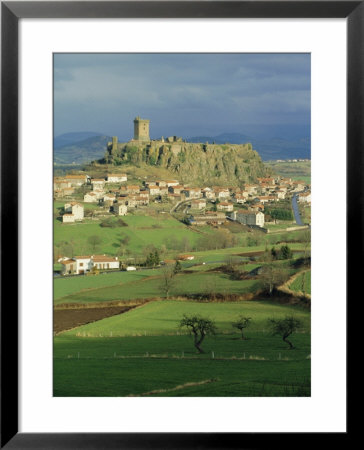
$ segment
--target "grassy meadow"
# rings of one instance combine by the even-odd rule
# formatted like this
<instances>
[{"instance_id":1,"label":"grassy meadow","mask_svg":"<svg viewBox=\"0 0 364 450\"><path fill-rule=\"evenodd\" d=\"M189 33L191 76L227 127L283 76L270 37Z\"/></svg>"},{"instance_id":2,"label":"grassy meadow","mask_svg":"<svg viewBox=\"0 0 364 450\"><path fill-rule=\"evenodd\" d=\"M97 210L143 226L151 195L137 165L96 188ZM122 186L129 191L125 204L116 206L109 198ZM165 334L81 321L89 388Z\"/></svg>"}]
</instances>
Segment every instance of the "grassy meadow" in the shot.
<instances>
[{"instance_id":1,"label":"grassy meadow","mask_svg":"<svg viewBox=\"0 0 364 450\"><path fill-rule=\"evenodd\" d=\"M131 395L170 396L310 396L310 313L299 306L278 305L271 302L203 303L168 301L155 301L134 309L127 313L82 326L54 337L54 396L126 396ZM182 315L192 313L201 314L215 320L219 332L215 335L206 337L203 344L204 354L197 354L193 346L192 337L178 326ZM267 329L267 318L284 316L293 313L302 320L302 328L291 337L296 349L292 350L277 336L272 336ZM230 325L240 313L248 315L253 319L251 325L245 332L246 339L242 340L239 332Z\"/></svg>"}]
</instances>

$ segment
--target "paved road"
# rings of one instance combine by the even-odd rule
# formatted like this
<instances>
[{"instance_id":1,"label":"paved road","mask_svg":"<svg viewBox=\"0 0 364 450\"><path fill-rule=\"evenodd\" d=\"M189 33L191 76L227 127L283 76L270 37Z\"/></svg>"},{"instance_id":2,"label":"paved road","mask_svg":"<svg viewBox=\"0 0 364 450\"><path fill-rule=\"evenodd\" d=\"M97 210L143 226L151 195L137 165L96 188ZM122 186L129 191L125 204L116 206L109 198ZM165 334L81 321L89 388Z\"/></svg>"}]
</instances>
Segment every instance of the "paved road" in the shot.
<instances>
[{"instance_id":1,"label":"paved road","mask_svg":"<svg viewBox=\"0 0 364 450\"><path fill-rule=\"evenodd\" d=\"M294 213L295 220L298 226L299 225L304 225L301 219L298 206L297 198L297 194L295 192L292 197L292 206Z\"/></svg>"}]
</instances>

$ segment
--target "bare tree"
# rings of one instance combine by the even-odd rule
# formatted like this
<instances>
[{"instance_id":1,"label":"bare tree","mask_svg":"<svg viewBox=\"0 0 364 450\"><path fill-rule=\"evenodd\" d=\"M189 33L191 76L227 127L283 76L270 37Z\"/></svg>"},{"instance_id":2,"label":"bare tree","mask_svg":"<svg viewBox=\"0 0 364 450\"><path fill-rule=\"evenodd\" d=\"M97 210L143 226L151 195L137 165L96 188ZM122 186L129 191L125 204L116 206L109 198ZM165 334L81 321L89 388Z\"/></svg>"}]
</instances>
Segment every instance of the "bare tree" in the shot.
<instances>
[{"instance_id":1,"label":"bare tree","mask_svg":"<svg viewBox=\"0 0 364 450\"><path fill-rule=\"evenodd\" d=\"M287 316L283 319L274 319L272 318L268 319L269 325L272 331L272 335L278 335L282 336L283 341L289 344L290 350L295 348L291 342L287 338L300 327L302 326L301 320L296 318L293 316Z\"/></svg>"},{"instance_id":2,"label":"bare tree","mask_svg":"<svg viewBox=\"0 0 364 450\"><path fill-rule=\"evenodd\" d=\"M162 274L160 287L167 299L169 298L169 294L172 288L175 284L175 279L174 279L176 274L174 270L174 266L170 265L169 265L162 267Z\"/></svg>"},{"instance_id":3,"label":"bare tree","mask_svg":"<svg viewBox=\"0 0 364 450\"><path fill-rule=\"evenodd\" d=\"M283 268L278 266L274 264L266 264L263 268L261 277L264 286L269 294L272 295L274 289L284 282L287 278L287 272Z\"/></svg>"},{"instance_id":4,"label":"bare tree","mask_svg":"<svg viewBox=\"0 0 364 450\"><path fill-rule=\"evenodd\" d=\"M240 330L241 334L241 339L245 340L244 333L244 329L248 327L249 326L252 319L249 317L247 317L240 315L237 321L232 323L232 326Z\"/></svg>"},{"instance_id":5,"label":"bare tree","mask_svg":"<svg viewBox=\"0 0 364 450\"><path fill-rule=\"evenodd\" d=\"M205 353L201 347L202 342L207 334L216 334L217 329L215 323L211 320L197 315L191 316L184 315L180 322L179 327L185 327L193 334L194 338L194 345L196 349L197 349L199 353Z\"/></svg>"}]
</instances>

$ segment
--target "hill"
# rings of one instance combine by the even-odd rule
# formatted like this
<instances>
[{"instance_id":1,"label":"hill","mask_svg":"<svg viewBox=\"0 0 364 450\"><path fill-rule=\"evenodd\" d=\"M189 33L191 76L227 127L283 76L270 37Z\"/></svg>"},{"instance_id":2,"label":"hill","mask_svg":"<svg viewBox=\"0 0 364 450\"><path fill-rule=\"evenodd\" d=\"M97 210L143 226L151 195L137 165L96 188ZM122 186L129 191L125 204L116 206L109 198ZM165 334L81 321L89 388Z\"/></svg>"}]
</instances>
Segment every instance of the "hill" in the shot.
<instances>
[{"instance_id":1,"label":"hill","mask_svg":"<svg viewBox=\"0 0 364 450\"><path fill-rule=\"evenodd\" d=\"M255 181L256 177L267 176L270 172L269 168L265 167L258 153L254 151L251 144L214 144L188 143L178 138L171 141L162 140L146 142L136 141L131 141L127 143L119 143L115 146L109 145L105 156L101 162L117 166L126 165L133 165L137 167L146 166L158 167L166 169L175 177L184 183L227 185L239 185L243 183Z\"/></svg>"},{"instance_id":2,"label":"hill","mask_svg":"<svg viewBox=\"0 0 364 450\"><path fill-rule=\"evenodd\" d=\"M54 149L59 148L65 146L72 145L76 143L92 137L101 136L103 135L103 133L97 132L69 132L71 133L67 133L54 137L53 144Z\"/></svg>"},{"instance_id":3,"label":"hill","mask_svg":"<svg viewBox=\"0 0 364 450\"><path fill-rule=\"evenodd\" d=\"M89 137L80 141L76 141L66 145L54 146L54 164L83 164L96 159L100 159L104 154L107 143L112 138L102 135L98 135ZM58 140L56 145L60 144L63 140ZM81 137L82 133L75 133ZM74 133L69 133L73 135Z\"/></svg>"}]
</instances>

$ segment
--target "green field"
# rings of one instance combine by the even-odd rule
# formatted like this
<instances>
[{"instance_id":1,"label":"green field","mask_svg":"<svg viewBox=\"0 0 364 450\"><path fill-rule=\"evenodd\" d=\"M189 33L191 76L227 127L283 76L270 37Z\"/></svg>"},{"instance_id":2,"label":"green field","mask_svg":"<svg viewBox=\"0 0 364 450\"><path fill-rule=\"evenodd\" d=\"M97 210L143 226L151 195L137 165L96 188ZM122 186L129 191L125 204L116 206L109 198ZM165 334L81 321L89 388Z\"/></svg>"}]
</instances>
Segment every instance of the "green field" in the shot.
<instances>
[{"instance_id":1,"label":"green field","mask_svg":"<svg viewBox=\"0 0 364 450\"><path fill-rule=\"evenodd\" d=\"M104 273L94 276L84 276L58 277L54 278L54 301L78 292L86 292L89 290L112 286L116 286L133 281L138 281L148 277L150 275L149 271L139 271L135 272L117 271L119 272ZM153 270L153 274L158 274L158 270Z\"/></svg>"},{"instance_id":2,"label":"green field","mask_svg":"<svg viewBox=\"0 0 364 450\"><path fill-rule=\"evenodd\" d=\"M193 396L310 396L310 313L299 307L277 305L269 302L211 303L161 301L147 304L122 315L116 316L83 326L55 337L54 342L54 396L124 396L128 395ZM197 355L190 336L177 327L183 313L199 313L216 320L219 334L213 336L207 336L203 344L205 354ZM302 320L303 327L290 338L297 348L290 351L280 338L269 333L267 327L267 317L282 317L292 312ZM239 335L230 325L238 314L247 314L254 320L246 332L247 340L241 340Z\"/></svg>"},{"instance_id":3,"label":"green field","mask_svg":"<svg viewBox=\"0 0 364 450\"><path fill-rule=\"evenodd\" d=\"M93 277L81 277L73 278L73 284L68 286L66 282L72 278L56 280L57 284L57 297L55 297L55 304L66 303L85 303L109 301L154 298L161 298L166 297L161 288L162 278L160 274L160 270L155 269L153 270L137 271L132 273L125 272L121 272L117 274L110 274L100 275ZM257 280L242 280L244 281L231 280L228 275L221 273L204 273L198 270L196 273L188 274L181 273L176 276L171 291L171 295L178 296L211 292L212 289L216 293L226 293L237 294L253 292L257 289ZM77 290L77 280L85 280L85 285L90 286L89 289ZM89 278L93 281L94 286L92 289L90 284L86 283ZM108 282L115 282L118 281L118 284L109 285ZM120 275L114 277L110 280L110 275Z\"/></svg>"},{"instance_id":4,"label":"green field","mask_svg":"<svg viewBox=\"0 0 364 450\"><path fill-rule=\"evenodd\" d=\"M290 289L297 292L304 292L307 294L311 294L311 271L307 271L302 273L298 276L295 279L289 286Z\"/></svg>"},{"instance_id":5,"label":"green field","mask_svg":"<svg viewBox=\"0 0 364 450\"><path fill-rule=\"evenodd\" d=\"M311 184L311 161L305 161L289 162L287 161L279 162L272 160L274 161L266 161L263 163L270 167L278 174L284 177L289 177L297 181L301 180L308 184Z\"/></svg>"},{"instance_id":6,"label":"green field","mask_svg":"<svg viewBox=\"0 0 364 450\"><path fill-rule=\"evenodd\" d=\"M191 245L194 245L200 235L168 214L160 214L156 217L133 215L129 214L121 219L129 226L112 228L100 226L100 222L86 219L81 223L64 224L57 219L54 220L54 245L59 246L63 242L74 242L74 254L84 254L95 253L88 242L89 237L95 235L99 236L102 242L97 248L98 252L105 253L111 255L117 255L121 247L121 240L127 238L129 241L127 247L131 254L142 254L144 247L152 244L156 247L160 247L170 241L187 239Z\"/></svg>"},{"instance_id":7,"label":"green field","mask_svg":"<svg viewBox=\"0 0 364 450\"><path fill-rule=\"evenodd\" d=\"M168 334L168 335L180 333L177 326L181 317L185 314L196 314L209 317L214 320L220 332L232 332L231 323L239 314L254 318L249 330L262 331L267 328L266 322L268 317L284 316L292 313L292 306L277 305L273 303L256 301L213 303L202 303L198 302L165 300L167 301L155 301L134 309L125 314L111 317L92 323L77 328L63 333L65 335L94 337L123 336ZM294 310L296 316L303 320L304 329L308 331L310 327L308 310L297 307Z\"/></svg>"}]
</instances>

